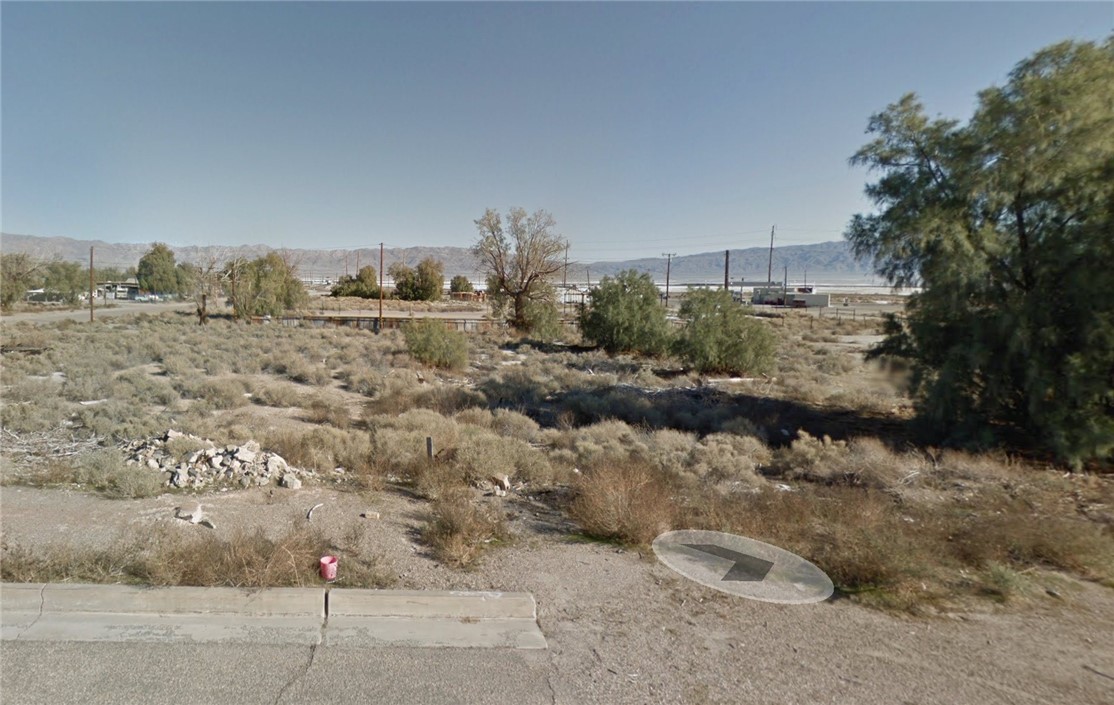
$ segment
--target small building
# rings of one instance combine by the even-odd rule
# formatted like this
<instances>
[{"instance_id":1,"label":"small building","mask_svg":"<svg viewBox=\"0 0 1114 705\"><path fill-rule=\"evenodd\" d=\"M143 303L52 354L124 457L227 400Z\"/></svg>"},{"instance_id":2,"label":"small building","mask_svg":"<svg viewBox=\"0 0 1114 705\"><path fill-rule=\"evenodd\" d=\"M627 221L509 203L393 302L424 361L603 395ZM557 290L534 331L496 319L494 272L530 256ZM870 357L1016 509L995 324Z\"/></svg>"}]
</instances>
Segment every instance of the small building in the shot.
<instances>
[{"instance_id":1,"label":"small building","mask_svg":"<svg viewBox=\"0 0 1114 705\"><path fill-rule=\"evenodd\" d=\"M135 300L139 297L140 289L137 279L130 279L122 282L102 282L97 284L97 291L100 296L107 300Z\"/></svg>"},{"instance_id":2,"label":"small building","mask_svg":"<svg viewBox=\"0 0 1114 705\"><path fill-rule=\"evenodd\" d=\"M789 306L797 308L803 308L826 307L830 306L830 294L816 294L812 286L790 287L757 287L753 290L752 303L756 305L768 305Z\"/></svg>"}]
</instances>

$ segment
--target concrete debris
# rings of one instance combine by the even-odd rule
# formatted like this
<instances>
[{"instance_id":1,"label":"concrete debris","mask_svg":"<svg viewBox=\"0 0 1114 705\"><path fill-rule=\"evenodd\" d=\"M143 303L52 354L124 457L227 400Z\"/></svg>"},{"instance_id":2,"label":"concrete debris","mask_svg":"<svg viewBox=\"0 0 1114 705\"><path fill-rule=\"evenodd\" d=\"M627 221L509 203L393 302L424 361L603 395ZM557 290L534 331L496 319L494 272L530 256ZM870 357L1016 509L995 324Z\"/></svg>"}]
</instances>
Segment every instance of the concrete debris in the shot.
<instances>
[{"instance_id":1,"label":"concrete debris","mask_svg":"<svg viewBox=\"0 0 1114 705\"><path fill-rule=\"evenodd\" d=\"M290 473L284 474L281 479L281 485L286 488L294 490L300 489L302 485L302 481L294 475Z\"/></svg>"},{"instance_id":2,"label":"concrete debris","mask_svg":"<svg viewBox=\"0 0 1114 705\"><path fill-rule=\"evenodd\" d=\"M369 510L360 514L361 518L376 520L380 519L380 513L377 511L373 511Z\"/></svg>"},{"instance_id":3,"label":"concrete debris","mask_svg":"<svg viewBox=\"0 0 1114 705\"><path fill-rule=\"evenodd\" d=\"M145 467L162 475L164 486L186 489L201 489L215 485L239 486L244 488L280 483L291 490L300 488L304 480L317 478L317 473L312 470L292 467L278 454L263 451L257 441L249 441L241 445L217 446L211 441L170 429L165 435L148 439L121 443L119 447L124 454L127 464ZM166 448L167 441L187 438L201 448L191 453L182 462Z\"/></svg>"}]
</instances>

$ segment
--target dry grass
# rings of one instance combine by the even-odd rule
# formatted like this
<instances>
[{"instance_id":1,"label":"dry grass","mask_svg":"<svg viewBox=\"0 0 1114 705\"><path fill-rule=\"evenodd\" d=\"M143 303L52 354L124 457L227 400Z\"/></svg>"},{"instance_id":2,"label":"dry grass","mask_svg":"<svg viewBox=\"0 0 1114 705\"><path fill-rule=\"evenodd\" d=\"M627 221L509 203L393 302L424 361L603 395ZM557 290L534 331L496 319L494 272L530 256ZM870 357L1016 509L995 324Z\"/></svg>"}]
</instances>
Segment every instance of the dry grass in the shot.
<instances>
[{"instance_id":1,"label":"dry grass","mask_svg":"<svg viewBox=\"0 0 1114 705\"><path fill-rule=\"evenodd\" d=\"M658 535L673 528L678 518L672 489L666 481L663 474L644 463L628 461L604 468L599 466L583 474L574 486L575 495L569 507L569 515L591 536L636 545L647 545Z\"/></svg>"},{"instance_id":2,"label":"dry grass","mask_svg":"<svg viewBox=\"0 0 1114 705\"><path fill-rule=\"evenodd\" d=\"M152 531L139 538L115 542L110 548L97 550L37 546L33 551L20 547L4 547L0 570L4 581L21 582L120 582L156 585L220 586L254 588L287 586L296 587L321 584L317 572L319 558L334 550L327 538L317 530L302 526L277 537L270 537L261 531L238 531L227 537L209 533L198 537L186 537L170 529ZM363 587L384 587L390 584L391 578L377 566L374 558L345 552L343 578L344 585Z\"/></svg>"},{"instance_id":3,"label":"dry grass","mask_svg":"<svg viewBox=\"0 0 1114 705\"><path fill-rule=\"evenodd\" d=\"M306 405L308 420L317 424L327 424L339 429L345 429L350 425L351 419L347 404L343 398L333 394L319 392L312 396Z\"/></svg>"},{"instance_id":4,"label":"dry grass","mask_svg":"<svg viewBox=\"0 0 1114 705\"><path fill-rule=\"evenodd\" d=\"M802 480L827 484L844 484L880 488L891 488L924 470L923 458L915 454L898 455L892 452L876 438L856 438L849 442L834 441L829 437L815 438L802 430L790 445L774 451L767 471L787 479Z\"/></svg>"},{"instance_id":5,"label":"dry grass","mask_svg":"<svg viewBox=\"0 0 1114 705\"><path fill-rule=\"evenodd\" d=\"M439 561L455 567L464 567L474 563L484 549L490 545L506 541L509 537L504 516L499 509L478 502L474 499L470 490L464 489L445 494L432 503L429 519L421 531L422 540L430 547L434 555Z\"/></svg>"},{"instance_id":6,"label":"dry grass","mask_svg":"<svg viewBox=\"0 0 1114 705\"><path fill-rule=\"evenodd\" d=\"M66 459L54 459L48 463L43 471L23 478L23 483L41 486L75 485L97 492L109 498L138 498L154 496L162 492L163 488L160 474L144 466L127 466L121 452L115 448L103 448Z\"/></svg>"}]
</instances>

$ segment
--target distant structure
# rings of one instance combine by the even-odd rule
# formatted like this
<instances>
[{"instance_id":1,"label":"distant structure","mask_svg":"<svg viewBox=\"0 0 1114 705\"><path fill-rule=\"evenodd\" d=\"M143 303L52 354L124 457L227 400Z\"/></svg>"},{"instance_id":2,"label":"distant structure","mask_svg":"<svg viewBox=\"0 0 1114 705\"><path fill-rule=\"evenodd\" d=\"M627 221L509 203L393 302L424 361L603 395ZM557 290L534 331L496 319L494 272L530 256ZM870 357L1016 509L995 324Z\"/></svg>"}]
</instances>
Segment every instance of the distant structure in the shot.
<instances>
[{"instance_id":1,"label":"distant structure","mask_svg":"<svg viewBox=\"0 0 1114 705\"><path fill-rule=\"evenodd\" d=\"M752 304L759 305L767 305L790 306L796 308L805 308L826 307L830 306L830 295L814 293L814 287L808 286L794 287L774 286L772 287L758 287L754 288L751 300Z\"/></svg>"}]
</instances>

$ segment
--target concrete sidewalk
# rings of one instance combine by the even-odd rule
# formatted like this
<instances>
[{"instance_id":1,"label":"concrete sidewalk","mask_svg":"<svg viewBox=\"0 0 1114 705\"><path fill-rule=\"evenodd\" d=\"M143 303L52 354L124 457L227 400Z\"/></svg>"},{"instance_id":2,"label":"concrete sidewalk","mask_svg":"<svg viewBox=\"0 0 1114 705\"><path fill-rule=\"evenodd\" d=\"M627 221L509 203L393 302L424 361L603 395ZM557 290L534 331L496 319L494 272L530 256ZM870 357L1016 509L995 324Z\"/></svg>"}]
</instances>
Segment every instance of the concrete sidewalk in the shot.
<instances>
[{"instance_id":1,"label":"concrete sidewalk","mask_svg":"<svg viewBox=\"0 0 1114 705\"><path fill-rule=\"evenodd\" d=\"M0 639L22 641L219 642L321 645L344 647L391 646L546 649L546 642L537 625L535 600L529 593L408 591L311 588L277 588L261 589L170 587L151 588L117 585L32 584L0 583Z\"/></svg>"}]
</instances>

